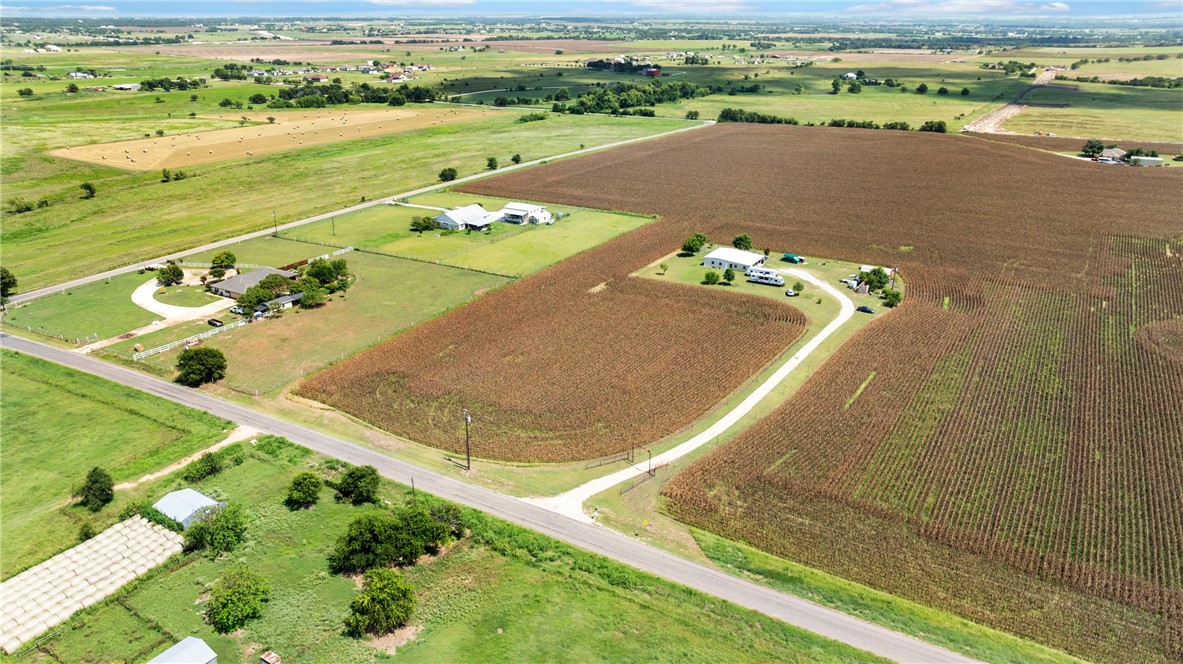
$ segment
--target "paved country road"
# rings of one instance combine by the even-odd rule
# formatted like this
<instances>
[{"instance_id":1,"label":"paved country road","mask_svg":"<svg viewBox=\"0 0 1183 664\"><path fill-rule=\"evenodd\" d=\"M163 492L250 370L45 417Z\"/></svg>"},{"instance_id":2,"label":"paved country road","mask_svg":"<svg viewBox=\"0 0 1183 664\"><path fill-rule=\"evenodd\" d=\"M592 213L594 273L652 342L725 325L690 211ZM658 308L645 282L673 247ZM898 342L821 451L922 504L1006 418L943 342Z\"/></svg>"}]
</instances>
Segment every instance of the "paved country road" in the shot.
<instances>
[{"instance_id":1,"label":"paved country road","mask_svg":"<svg viewBox=\"0 0 1183 664\"><path fill-rule=\"evenodd\" d=\"M624 140L533 160L491 171L484 172L361 203L355 205L218 241L151 259L115 268L96 274L14 295L8 299L11 304L17 304L137 270L146 266L179 259L192 254L205 252L319 221L401 199L443 189L479 179L552 161L638 142L651 140L712 125L716 122L708 120L691 124L686 127L656 134Z\"/></svg>"},{"instance_id":2,"label":"paved country road","mask_svg":"<svg viewBox=\"0 0 1183 664\"><path fill-rule=\"evenodd\" d=\"M716 570L606 529L581 522L524 501L407 463L368 448L216 398L206 393L34 341L0 333L0 346L76 369L266 432L280 435L313 450L355 464L373 464L383 476L406 485L414 480L416 487L443 498L463 504L663 578L740 605L854 647L900 662L969 662L973 660L922 641Z\"/></svg>"}]
</instances>

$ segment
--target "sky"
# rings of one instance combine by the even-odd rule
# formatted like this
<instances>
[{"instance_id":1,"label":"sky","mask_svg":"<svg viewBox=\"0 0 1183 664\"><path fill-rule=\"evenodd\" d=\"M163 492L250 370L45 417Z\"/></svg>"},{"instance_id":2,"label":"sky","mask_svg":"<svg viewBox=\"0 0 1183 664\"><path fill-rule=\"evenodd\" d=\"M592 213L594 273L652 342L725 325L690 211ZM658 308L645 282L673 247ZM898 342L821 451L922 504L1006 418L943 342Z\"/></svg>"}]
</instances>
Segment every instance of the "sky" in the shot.
<instances>
[{"instance_id":1,"label":"sky","mask_svg":"<svg viewBox=\"0 0 1183 664\"><path fill-rule=\"evenodd\" d=\"M70 4L57 0L13 0L0 4L0 16L7 20L19 16L131 17L136 16L187 17L220 16L379 16L384 17L438 15L494 16L505 15L550 16L692 16L737 18L793 14L847 18L931 18L976 17L980 19L1011 19L1027 17L1062 17L1066 18L1163 16L1183 17L1183 0L720 0L274 0L208 0L200 2L169 0L99 0Z\"/></svg>"}]
</instances>

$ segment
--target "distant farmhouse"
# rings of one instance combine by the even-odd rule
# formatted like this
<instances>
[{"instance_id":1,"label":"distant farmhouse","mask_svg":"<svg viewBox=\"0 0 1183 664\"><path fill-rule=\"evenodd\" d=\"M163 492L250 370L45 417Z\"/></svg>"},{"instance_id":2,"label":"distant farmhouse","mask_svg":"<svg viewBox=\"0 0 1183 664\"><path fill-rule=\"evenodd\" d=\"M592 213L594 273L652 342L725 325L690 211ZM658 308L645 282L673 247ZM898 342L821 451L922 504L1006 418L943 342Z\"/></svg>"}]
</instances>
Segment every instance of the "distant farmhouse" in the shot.
<instances>
[{"instance_id":1,"label":"distant farmhouse","mask_svg":"<svg viewBox=\"0 0 1183 664\"><path fill-rule=\"evenodd\" d=\"M447 230L485 230L497 219L497 215L489 213L479 203L456 208L444 212L434 218L437 227Z\"/></svg>"},{"instance_id":2,"label":"distant farmhouse","mask_svg":"<svg viewBox=\"0 0 1183 664\"><path fill-rule=\"evenodd\" d=\"M264 267L223 280L209 285L209 290L217 295L234 299L238 299L249 289L256 286L269 275L276 274L292 280L297 277L297 273L268 267Z\"/></svg>"},{"instance_id":3,"label":"distant farmhouse","mask_svg":"<svg viewBox=\"0 0 1183 664\"><path fill-rule=\"evenodd\" d=\"M529 223L540 224L552 224L554 220L551 214L545 207L526 203L510 202L499 212L501 220L508 223L523 224Z\"/></svg>"},{"instance_id":4,"label":"distant farmhouse","mask_svg":"<svg viewBox=\"0 0 1183 664\"><path fill-rule=\"evenodd\" d=\"M746 274L753 268L762 265L767 257L762 254L741 250L730 247L720 247L708 253L704 260L704 265L709 268L725 269L730 268L736 271Z\"/></svg>"}]
</instances>

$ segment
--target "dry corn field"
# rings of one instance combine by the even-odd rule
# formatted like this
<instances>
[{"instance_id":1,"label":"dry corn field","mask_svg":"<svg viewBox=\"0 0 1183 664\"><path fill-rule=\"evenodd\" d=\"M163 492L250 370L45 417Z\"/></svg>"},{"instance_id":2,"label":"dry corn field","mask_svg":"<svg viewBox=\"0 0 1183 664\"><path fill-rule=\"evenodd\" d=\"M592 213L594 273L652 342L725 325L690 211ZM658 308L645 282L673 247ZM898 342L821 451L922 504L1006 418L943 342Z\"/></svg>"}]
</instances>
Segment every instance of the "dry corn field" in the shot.
<instances>
[{"instance_id":1,"label":"dry corn field","mask_svg":"<svg viewBox=\"0 0 1183 664\"><path fill-rule=\"evenodd\" d=\"M1103 166L952 135L798 127L718 126L467 185L474 192L662 214L664 219L623 242L645 244L633 264L654 260L689 233L700 229L717 241L748 231L760 247L899 267L909 282L909 298L898 311L864 330L844 346L794 397L751 430L700 460L667 485L668 509L681 519L790 557L1092 658L1115 661L1174 659L1183 655L1183 366L1179 328L1183 317L1183 172ZM603 280L592 261L587 282Z\"/></svg>"}]
</instances>

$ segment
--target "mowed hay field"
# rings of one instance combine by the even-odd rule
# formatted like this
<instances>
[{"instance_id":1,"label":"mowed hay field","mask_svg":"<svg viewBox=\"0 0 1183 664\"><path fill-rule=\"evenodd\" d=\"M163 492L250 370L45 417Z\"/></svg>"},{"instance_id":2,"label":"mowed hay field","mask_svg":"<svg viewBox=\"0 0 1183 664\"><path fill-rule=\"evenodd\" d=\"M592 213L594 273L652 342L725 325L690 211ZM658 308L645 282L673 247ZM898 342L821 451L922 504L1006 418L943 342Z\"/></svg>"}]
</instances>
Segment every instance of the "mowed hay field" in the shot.
<instances>
[{"instance_id":1,"label":"mowed hay field","mask_svg":"<svg viewBox=\"0 0 1183 664\"><path fill-rule=\"evenodd\" d=\"M239 116L250 123L238 128L170 135L134 140L63 148L49 153L56 156L133 170L150 170L186 167L231 159L244 158L285 150L408 131L479 118L484 114L480 109L422 106L410 109L321 109L296 112L248 113ZM276 123L268 123L267 117L275 117Z\"/></svg>"},{"instance_id":2,"label":"mowed hay field","mask_svg":"<svg viewBox=\"0 0 1183 664\"><path fill-rule=\"evenodd\" d=\"M720 125L701 131L466 185L467 191L662 214L662 220L628 237L634 267L658 258L696 229L719 241L747 231L759 246L789 247L806 255L899 266L909 283L909 296L900 309L859 333L793 397L761 423L701 460L665 487L670 511L680 518L813 566L1098 660L1153 661L1183 655L1183 362L1170 331L1183 313L1183 229L1175 195L1183 178L1168 169L1108 169L1015 146L946 135L825 128ZM681 347L703 378L725 361L713 353L724 345L759 351L760 342L742 335L709 347ZM586 283L607 277L608 246L585 255ZM415 403L431 394L411 381L380 398ZM476 367L453 388L464 392L488 380ZM446 338L468 319L450 315L436 332ZM573 354L561 357L555 375L582 370ZM430 372L445 371L449 356L426 360ZM616 361L640 363L649 349L620 355ZM548 304L540 298L515 305L528 312ZM490 330L492 345L518 329ZM481 303L497 310L508 290ZM711 325L723 312L713 310L698 322ZM578 339L578 324L560 331Z\"/></svg>"}]
</instances>

